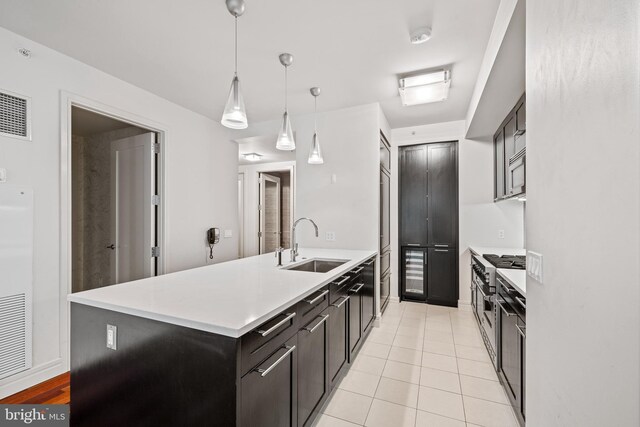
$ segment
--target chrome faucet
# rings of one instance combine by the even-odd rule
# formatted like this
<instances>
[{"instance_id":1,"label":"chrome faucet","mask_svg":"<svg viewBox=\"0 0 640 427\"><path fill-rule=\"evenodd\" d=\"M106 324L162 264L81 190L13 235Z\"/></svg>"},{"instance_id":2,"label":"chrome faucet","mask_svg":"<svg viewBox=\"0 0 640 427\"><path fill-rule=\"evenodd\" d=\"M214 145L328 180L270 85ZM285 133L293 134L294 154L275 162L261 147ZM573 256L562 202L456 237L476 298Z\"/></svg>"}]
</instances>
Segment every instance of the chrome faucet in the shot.
<instances>
[{"instance_id":1,"label":"chrome faucet","mask_svg":"<svg viewBox=\"0 0 640 427\"><path fill-rule=\"evenodd\" d=\"M294 223L292 227L292 234L291 238L292 246L290 252L291 258L291 262L295 262L298 254L298 244L296 241L296 235L295 233L297 224L301 221L304 220L311 222L315 229L315 236L317 237L319 236L318 227L314 221L309 218L304 217L297 219Z\"/></svg>"}]
</instances>

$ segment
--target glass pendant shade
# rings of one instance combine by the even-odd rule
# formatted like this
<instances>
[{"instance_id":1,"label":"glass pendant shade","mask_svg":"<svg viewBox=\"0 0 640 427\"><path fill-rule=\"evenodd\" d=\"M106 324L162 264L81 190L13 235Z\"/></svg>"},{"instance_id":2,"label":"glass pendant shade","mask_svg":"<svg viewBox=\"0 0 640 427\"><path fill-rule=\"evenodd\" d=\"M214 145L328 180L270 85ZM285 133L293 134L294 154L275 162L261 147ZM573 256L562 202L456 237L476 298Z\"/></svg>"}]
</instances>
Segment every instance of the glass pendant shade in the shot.
<instances>
[{"instance_id":1,"label":"glass pendant shade","mask_svg":"<svg viewBox=\"0 0 640 427\"><path fill-rule=\"evenodd\" d=\"M321 150L319 139L317 132L314 132L311 150L309 154L308 161L309 164L323 164L324 162Z\"/></svg>"},{"instance_id":2,"label":"glass pendant shade","mask_svg":"<svg viewBox=\"0 0 640 427\"><path fill-rule=\"evenodd\" d=\"M289 151L295 150L295 143L292 129L288 114L286 110L283 116L283 120L282 125L279 132L276 144L276 148L280 150Z\"/></svg>"},{"instance_id":3,"label":"glass pendant shade","mask_svg":"<svg viewBox=\"0 0 640 427\"><path fill-rule=\"evenodd\" d=\"M244 129L248 127L248 122L244 103L242 95L240 91L239 80L237 76L234 76L231 86L230 91L221 122L223 126L233 129Z\"/></svg>"}]
</instances>

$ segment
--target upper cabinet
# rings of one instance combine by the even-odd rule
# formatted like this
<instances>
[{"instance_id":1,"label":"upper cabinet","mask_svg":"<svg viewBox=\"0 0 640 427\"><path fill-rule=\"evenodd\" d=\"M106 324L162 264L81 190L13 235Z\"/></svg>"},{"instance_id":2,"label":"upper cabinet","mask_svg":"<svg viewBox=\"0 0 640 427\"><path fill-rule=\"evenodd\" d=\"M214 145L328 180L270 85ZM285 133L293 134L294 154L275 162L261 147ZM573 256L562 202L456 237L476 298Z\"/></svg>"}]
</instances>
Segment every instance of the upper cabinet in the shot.
<instances>
[{"instance_id":1,"label":"upper cabinet","mask_svg":"<svg viewBox=\"0 0 640 427\"><path fill-rule=\"evenodd\" d=\"M525 162L526 158L526 111L525 94L519 100L502 123L494 136L494 191L495 201L506 199L524 194L526 190Z\"/></svg>"}]
</instances>

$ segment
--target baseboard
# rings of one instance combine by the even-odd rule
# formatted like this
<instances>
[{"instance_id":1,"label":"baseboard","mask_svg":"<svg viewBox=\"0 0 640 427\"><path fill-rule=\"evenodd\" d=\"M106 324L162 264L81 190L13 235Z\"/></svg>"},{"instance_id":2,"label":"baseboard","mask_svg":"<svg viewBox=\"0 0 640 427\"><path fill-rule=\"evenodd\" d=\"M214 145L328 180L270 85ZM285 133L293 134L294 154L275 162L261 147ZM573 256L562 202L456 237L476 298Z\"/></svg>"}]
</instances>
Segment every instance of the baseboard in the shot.
<instances>
[{"instance_id":1,"label":"baseboard","mask_svg":"<svg viewBox=\"0 0 640 427\"><path fill-rule=\"evenodd\" d=\"M30 369L7 378L0 381L0 399L7 397L28 388L66 372L62 359L58 358L46 363L33 367Z\"/></svg>"},{"instance_id":2,"label":"baseboard","mask_svg":"<svg viewBox=\"0 0 640 427\"><path fill-rule=\"evenodd\" d=\"M390 296L389 299L390 302L398 303L400 302L400 298L398 297Z\"/></svg>"}]
</instances>

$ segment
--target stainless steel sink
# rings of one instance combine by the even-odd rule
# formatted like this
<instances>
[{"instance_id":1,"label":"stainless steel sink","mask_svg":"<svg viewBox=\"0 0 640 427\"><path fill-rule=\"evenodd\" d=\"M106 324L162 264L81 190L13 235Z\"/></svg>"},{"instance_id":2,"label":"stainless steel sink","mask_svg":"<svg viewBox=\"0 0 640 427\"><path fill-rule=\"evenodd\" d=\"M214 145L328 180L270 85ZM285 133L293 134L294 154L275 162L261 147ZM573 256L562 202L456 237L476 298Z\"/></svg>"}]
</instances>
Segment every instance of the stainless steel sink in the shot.
<instances>
[{"instance_id":1,"label":"stainless steel sink","mask_svg":"<svg viewBox=\"0 0 640 427\"><path fill-rule=\"evenodd\" d=\"M311 259L304 262L293 266L282 268L286 270L303 271L321 273L325 273L334 269L348 262L350 260L328 259Z\"/></svg>"}]
</instances>

